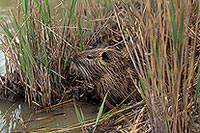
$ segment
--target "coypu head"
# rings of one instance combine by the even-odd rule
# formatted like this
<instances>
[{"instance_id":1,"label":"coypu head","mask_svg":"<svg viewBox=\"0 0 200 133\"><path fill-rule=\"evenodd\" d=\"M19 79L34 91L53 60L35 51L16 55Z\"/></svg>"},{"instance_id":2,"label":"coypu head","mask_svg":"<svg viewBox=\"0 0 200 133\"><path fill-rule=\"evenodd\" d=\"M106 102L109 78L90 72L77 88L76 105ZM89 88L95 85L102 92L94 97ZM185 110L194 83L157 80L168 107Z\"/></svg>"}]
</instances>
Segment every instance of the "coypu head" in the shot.
<instances>
[{"instance_id":1,"label":"coypu head","mask_svg":"<svg viewBox=\"0 0 200 133\"><path fill-rule=\"evenodd\" d=\"M91 83L95 80L98 80L106 74L110 74L117 73L123 70L120 70L125 68L123 67L127 65L124 64L125 57L126 56L122 54L122 52L113 49L103 48L99 48L97 49L89 50L78 53L73 55L70 60L71 60L72 68L73 69L75 70L77 74L81 76Z\"/></svg>"},{"instance_id":2,"label":"coypu head","mask_svg":"<svg viewBox=\"0 0 200 133\"><path fill-rule=\"evenodd\" d=\"M129 56L127 56L125 52L119 51L113 49L103 48L99 48L95 49L89 50L74 54L70 59L69 61L73 70L75 70L76 74L82 77L90 83L95 86L95 90L102 100L103 100L105 95L108 94L106 101L106 105L110 108L114 108L112 107L122 102L131 93L136 89L134 83L133 84L133 79L137 79L137 74L134 69L131 68L131 62ZM126 100L126 102L131 101L137 101L141 100L141 97L138 91L136 90L134 94Z\"/></svg>"}]
</instances>

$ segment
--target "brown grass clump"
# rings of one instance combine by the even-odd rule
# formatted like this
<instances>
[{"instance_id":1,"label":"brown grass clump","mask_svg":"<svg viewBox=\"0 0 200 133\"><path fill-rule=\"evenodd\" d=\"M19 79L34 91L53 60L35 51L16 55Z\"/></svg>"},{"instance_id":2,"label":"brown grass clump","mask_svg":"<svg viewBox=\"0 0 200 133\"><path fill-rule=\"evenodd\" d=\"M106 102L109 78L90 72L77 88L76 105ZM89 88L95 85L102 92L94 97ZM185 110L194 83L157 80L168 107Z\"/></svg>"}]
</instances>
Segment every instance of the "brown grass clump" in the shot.
<instances>
[{"instance_id":1,"label":"brown grass clump","mask_svg":"<svg viewBox=\"0 0 200 133\"><path fill-rule=\"evenodd\" d=\"M25 98L29 103L37 108L41 108L52 105L72 97L72 88L70 88L70 80L65 76L67 68L67 61L72 52L84 50L99 47L104 47L108 46L117 49L126 48L128 54L138 74L140 81L135 84L138 88L143 96L144 102L133 105L123 107L119 106L102 116L98 115L97 120L85 121L79 121L83 131L108 131L115 130L127 132L131 131L160 132L196 132L200 131L199 127L200 101L199 94L200 82L199 76L200 66L199 62L200 54L200 5L199 1L186 0L180 1L176 0L162 1L164 0L150 1L123 1L107 0L103 1L85 0L79 1L73 0L69 3L62 1L54 8L50 8L49 2L33 1L23 0L18 6L15 13L11 12L13 24L9 25L2 23L1 25L5 32L5 36L2 40L4 52L6 56L6 73L5 77L7 81L13 72L17 72L24 87ZM78 124L63 128L61 130L69 130L80 127ZM127 124L118 124L125 119ZM115 115L120 114L125 114L119 118Z\"/></svg>"}]
</instances>

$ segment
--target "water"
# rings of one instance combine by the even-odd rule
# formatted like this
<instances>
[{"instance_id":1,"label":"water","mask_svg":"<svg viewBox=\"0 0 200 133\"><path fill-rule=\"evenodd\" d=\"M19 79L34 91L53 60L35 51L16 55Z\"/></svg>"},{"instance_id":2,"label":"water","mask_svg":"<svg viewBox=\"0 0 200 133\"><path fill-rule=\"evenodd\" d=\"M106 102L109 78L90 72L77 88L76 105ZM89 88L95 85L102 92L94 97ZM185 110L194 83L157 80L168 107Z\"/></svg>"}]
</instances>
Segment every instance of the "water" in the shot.
<instances>
[{"instance_id":1,"label":"water","mask_svg":"<svg viewBox=\"0 0 200 133\"><path fill-rule=\"evenodd\" d=\"M2 76L5 72L5 61L3 52L0 50L0 73Z\"/></svg>"},{"instance_id":2,"label":"water","mask_svg":"<svg viewBox=\"0 0 200 133\"><path fill-rule=\"evenodd\" d=\"M1 21L3 20L8 22L9 21L9 17L8 15L9 9L13 9L13 7L15 0L1 0L0 3L0 21ZM0 73L2 76L5 72L5 61L4 56L2 51L0 49ZM2 30L0 27L0 32L2 32Z\"/></svg>"},{"instance_id":3,"label":"water","mask_svg":"<svg viewBox=\"0 0 200 133\"><path fill-rule=\"evenodd\" d=\"M23 120L27 130L32 131L45 127L61 127L62 124L65 127L77 122L77 118L75 112L75 108L74 110L73 104L63 107L52 110L49 112L34 113L31 111L33 110L28 107L27 103L22 102L24 101L12 102L4 101L0 101L0 132L11 132L15 131L20 132L25 130L22 123L21 124L21 120ZM96 106L91 106L80 102L80 106L83 111L84 115L84 117L88 119L94 118L97 116L91 112L95 111ZM48 118L43 118L48 116L52 116ZM77 132L78 130L74 131Z\"/></svg>"},{"instance_id":4,"label":"water","mask_svg":"<svg viewBox=\"0 0 200 133\"><path fill-rule=\"evenodd\" d=\"M72 104L59 108L49 111L51 112L33 113L31 108L23 101L14 102L4 101L0 101L0 132L3 132L24 131L23 125L20 120L23 120L27 129L33 131L36 129L43 127L58 126L65 125L70 125L75 122L77 122L77 118L75 112L75 110ZM8 10L13 8L13 6L16 6L16 0L0 0L0 21L3 20L9 22L9 14ZM94 118L95 118L97 114L91 113L95 111L97 107L88 105L86 104L80 103L78 103L82 105L80 106L83 111L85 119ZM4 74L5 72L5 61L4 56L2 51L0 49L0 74ZM51 115L56 115L49 118L38 120L39 118L43 118ZM0 33L2 34L2 29L0 29ZM76 131L73 132L77 132L77 129Z\"/></svg>"}]
</instances>

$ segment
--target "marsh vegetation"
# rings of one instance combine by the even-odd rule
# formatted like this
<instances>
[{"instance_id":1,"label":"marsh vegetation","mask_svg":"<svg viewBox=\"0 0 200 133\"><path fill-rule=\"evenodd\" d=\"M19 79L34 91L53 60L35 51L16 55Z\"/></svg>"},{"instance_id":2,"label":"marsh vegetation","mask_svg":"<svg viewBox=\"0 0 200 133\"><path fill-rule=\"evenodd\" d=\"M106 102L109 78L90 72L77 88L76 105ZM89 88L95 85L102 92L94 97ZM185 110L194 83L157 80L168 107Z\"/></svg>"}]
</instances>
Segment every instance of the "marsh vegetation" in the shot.
<instances>
[{"instance_id":1,"label":"marsh vegetation","mask_svg":"<svg viewBox=\"0 0 200 133\"><path fill-rule=\"evenodd\" d=\"M50 8L48 0L18 0L17 7L10 12L12 24L8 25L6 22L2 22L1 26L4 31L4 36L1 40L2 44L2 49L6 58L6 74L0 78L0 88L3 88L2 96L12 95L17 99L21 96L31 106L36 110L49 110L73 101L79 123L70 126L51 128L45 128L45 130L58 131L79 128L84 132L97 131L120 131L128 132L132 131L149 132L196 132L200 131L199 127L200 115L200 94L199 90L200 86L200 66L199 62L200 54L200 1L173 0L165 1L164 0L150 1L139 0L134 1L130 0L125 1L121 0L82 0L60 1L57 6ZM105 99L101 101L97 119L85 120L81 108L75 104L74 96L77 90L90 86L81 79L77 82L75 77L69 73L70 69L68 62L71 55L76 52L96 48L98 47L107 47L119 50L126 49L138 74L139 80L134 83L138 90L142 96L143 100L135 104L125 104L121 103L114 108L107 112L103 111ZM78 95L87 98L88 89L83 89L83 95Z\"/></svg>"}]
</instances>

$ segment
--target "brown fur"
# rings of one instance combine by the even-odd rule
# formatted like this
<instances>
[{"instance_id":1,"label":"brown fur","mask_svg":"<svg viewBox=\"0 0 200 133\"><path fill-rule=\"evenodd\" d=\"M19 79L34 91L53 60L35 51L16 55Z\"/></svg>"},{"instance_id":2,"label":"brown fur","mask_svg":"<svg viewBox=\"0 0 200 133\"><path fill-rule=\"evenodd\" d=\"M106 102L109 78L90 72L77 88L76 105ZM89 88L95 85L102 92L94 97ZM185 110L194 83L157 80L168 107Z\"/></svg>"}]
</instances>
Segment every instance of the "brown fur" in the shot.
<instances>
[{"instance_id":1,"label":"brown fur","mask_svg":"<svg viewBox=\"0 0 200 133\"><path fill-rule=\"evenodd\" d=\"M99 96L103 99L107 92L108 94L106 101L106 105L110 108L112 108L117 104L118 104L124 100L128 95L136 89L133 82L133 79L138 79L138 77L136 73L132 67L131 66L131 62L129 56L125 54L124 53L113 49L101 48L99 48L95 49L81 52L76 54L71 57L72 68L76 71L77 74L81 76L89 82L94 85L96 89ZM138 91L136 90L134 94L129 97L126 102L129 101L133 100L135 102L141 100L141 97Z\"/></svg>"}]
</instances>

